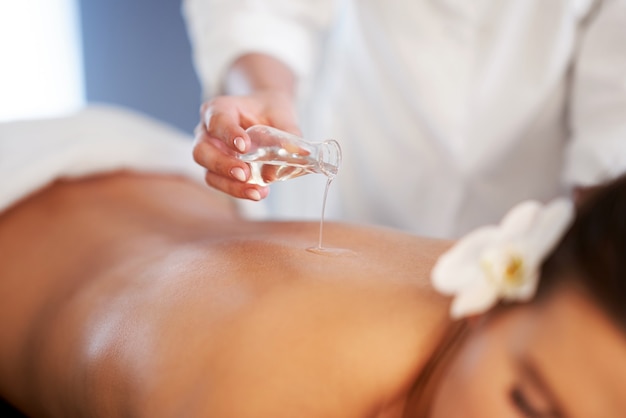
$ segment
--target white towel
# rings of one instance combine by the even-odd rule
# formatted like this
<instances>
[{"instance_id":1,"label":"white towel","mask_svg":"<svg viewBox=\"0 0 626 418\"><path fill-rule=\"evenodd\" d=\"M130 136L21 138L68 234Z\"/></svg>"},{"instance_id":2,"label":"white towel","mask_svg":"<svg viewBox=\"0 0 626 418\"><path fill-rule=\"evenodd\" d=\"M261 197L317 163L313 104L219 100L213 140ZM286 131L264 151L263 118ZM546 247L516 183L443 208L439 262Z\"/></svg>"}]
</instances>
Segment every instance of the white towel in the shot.
<instances>
[{"instance_id":1,"label":"white towel","mask_svg":"<svg viewBox=\"0 0 626 418\"><path fill-rule=\"evenodd\" d=\"M72 178L119 170L178 174L203 182L204 170L193 162L191 137L165 124L128 110L103 106L89 106L73 115L55 119L11 122L0 124L0 213L6 209L59 178Z\"/></svg>"}]
</instances>

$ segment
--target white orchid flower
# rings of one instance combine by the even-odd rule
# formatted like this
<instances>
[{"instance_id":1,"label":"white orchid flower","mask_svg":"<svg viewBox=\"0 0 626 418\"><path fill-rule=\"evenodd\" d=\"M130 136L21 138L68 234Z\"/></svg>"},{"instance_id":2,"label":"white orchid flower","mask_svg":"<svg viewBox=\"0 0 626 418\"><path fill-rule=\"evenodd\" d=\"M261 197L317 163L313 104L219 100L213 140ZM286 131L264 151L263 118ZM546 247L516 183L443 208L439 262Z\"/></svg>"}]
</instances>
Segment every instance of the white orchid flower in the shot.
<instances>
[{"instance_id":1,"label":"white orchid flower","mask_svg":"<svg viewBox=\"0 0 626 418\"><path fill-rule=\"evenodd\" d=\"M434 288L444 294L454 296L451 307L451 315L454 319L485 312L496 304L499 300L516 301L528 301L534 296L539 278L539 268L545 257L552 251L572 221L574 214L572 201L558 198L546 206L534 201L523 202L512 209L498 226L487 226L478 229L463 238L439 258L431 274L431 278Z\"/></svg>"}]
</instances>

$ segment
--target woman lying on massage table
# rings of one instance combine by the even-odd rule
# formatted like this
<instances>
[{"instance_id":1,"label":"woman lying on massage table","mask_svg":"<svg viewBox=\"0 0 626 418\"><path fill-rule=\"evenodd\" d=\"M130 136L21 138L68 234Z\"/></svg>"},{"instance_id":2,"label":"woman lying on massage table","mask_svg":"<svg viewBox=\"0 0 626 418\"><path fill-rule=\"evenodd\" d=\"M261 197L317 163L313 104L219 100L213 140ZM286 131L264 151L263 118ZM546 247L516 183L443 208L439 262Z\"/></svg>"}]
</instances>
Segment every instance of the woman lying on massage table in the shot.
<instances>
[{"instance_id":1,"label":"woman lying on massage table","mask_svg":"<svg viewBox=\"0 0 626 418\"><path fill-rule=\"evenodd\" d=\"M434 291L429 282L431 267L450 245L389 230L329 223L325 230L326 246L350 249L354 253L333 258L305 251L316 239L318 224L253 222L240 219L229 204L198 183L179 176L119 171L57 181L11 206L0 217L0 395L32 417L343 417L619 417L626 408L626 246L626 179L617 181L588 201L557 248L558 236L528 241L550 253L542 268L537 294L530 303L496 303L488 283L475 275L455 298L450 319L450 299ZM532 264L542 261L531 255L504 264L510 287L495 292L509 299L530 299ZM464 251L477 242L475 234L441 260L433 275L438 287L448 291L472 269L458 269ZM506 240L496 242L481 262L489 279L497 281L498 263L492 252L507 246ZM468 295L466 290L482 287L484 291ZM568 211L551 211L564 220ZM511 290L520 283L521 293Z\"/></svg>"}]
</instances>

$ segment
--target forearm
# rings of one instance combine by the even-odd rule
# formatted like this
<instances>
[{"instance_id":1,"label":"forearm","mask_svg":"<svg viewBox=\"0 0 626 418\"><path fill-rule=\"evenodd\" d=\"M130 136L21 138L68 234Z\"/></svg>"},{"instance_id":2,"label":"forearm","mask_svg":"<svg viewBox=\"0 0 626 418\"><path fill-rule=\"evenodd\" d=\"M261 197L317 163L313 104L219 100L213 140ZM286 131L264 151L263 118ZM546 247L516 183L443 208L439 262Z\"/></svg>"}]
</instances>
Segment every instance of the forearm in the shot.
<instances>
[{"instance_id":1,"label":"forearm","mask_svg":"<svg viewBox=\"0 0 626 418\"><path fill-rule=\"evenodd\" d=\"M285 64L279 60L271 56L258 53L252 53L243 55L236 60L227 71L224 78L223 87L223 93L229 95L248 95L260 92L272 92L284 94L289 97L293 98L295 94L296 77L290 68Z\"/></svg>"}]
</instances>

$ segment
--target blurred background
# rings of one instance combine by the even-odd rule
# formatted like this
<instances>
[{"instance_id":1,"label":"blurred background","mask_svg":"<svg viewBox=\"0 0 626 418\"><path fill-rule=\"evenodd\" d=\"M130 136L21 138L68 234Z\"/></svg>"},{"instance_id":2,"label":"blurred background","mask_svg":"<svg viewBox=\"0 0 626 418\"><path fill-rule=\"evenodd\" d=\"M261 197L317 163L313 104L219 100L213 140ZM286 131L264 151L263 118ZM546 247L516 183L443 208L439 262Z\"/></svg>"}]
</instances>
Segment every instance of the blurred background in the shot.
<instances>
[{"instance_id":1,"label":"blurred background","mask_svg":"<svg viewBox=\"0 0 626 418\"><path fill-rule=\"evenodd\" d=\"M49 117L70 112L88 103L105 103L121 105L146 113L191 133L198 120L198 111L201 101L201 90L192 66L190 46L181 12L181 0L1 0L0 5L0 122L19 119Z\"/></svg>"}]
</instances>

